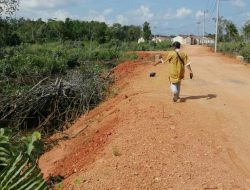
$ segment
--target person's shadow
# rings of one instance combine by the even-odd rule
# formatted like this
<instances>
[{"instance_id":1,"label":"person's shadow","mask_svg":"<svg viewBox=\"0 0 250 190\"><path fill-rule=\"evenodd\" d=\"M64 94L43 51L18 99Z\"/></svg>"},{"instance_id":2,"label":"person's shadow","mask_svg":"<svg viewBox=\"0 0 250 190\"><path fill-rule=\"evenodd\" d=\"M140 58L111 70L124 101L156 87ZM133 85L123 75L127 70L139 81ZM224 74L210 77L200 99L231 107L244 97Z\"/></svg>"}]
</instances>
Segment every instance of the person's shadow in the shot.
<instances>
[{"instance_id":1,"label":"person's shadow","mask_svg":"<svg viewBox=\"0 0 250 190\"><path fill-rule=\"evenodd\" d=\"M188 100L205 99L208 100L216 98L218 96L215 94L210 94L206 95L192 96L182 97L180 100L180 102L186 102Z\"/></svg>"}]
</instances>

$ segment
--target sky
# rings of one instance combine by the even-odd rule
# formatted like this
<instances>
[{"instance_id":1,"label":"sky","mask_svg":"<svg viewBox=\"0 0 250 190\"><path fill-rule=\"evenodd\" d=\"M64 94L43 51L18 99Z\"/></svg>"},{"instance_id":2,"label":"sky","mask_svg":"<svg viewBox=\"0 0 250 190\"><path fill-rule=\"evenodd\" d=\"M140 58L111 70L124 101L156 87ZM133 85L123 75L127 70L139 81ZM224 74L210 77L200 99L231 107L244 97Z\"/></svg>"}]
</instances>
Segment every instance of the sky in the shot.
<instances>
[{"instance_id":1,"label":"sky","mask_svg":"<svg viewBox=\"0 0 250 190\"><path fill-rule=\"evenodd\" d=\"M117 23L124 25L142 25L145 21L149 22L153 34L169 35L188 34L202 35L203 31L204 12L205 10L205 31L208 33L214 33L215 29L215 23L213 19L216 15L216 0L20 0L21 4L16 16L33 19L41 18L45 20L49 18L63 20L68 17L74 19L89 21L93 20L98 21L105 22L110 25ZM243 26L246 21L250 20L250 0L220 0L220 16L232 21L236 24L239 29Z\"/></svg>"}]
</instances>

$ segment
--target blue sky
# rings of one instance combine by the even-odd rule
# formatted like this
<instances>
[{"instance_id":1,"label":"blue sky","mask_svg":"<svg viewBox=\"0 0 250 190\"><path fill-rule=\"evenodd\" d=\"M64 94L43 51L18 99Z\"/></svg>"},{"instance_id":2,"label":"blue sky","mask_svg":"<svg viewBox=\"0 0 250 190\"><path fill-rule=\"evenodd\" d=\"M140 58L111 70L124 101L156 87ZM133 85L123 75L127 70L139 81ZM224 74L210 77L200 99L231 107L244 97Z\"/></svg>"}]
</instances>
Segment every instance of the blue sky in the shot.
<instances>
[{"instance_id":1,"label":"blue sky","mask_svg":"<svg viewBox=\"0 0 250 190\"><path fill-rule=\"evenodd\" d=\"M107 24L120 23L124 25L142 25L145 21L149 22L153 33L166 35L175 34L202 34L203 22L203 11L206 10L206 32L214 33L215 24L212 18L214 18L216 14L215 3L216 5L216 0L47 0L20 0L21 4L20 9L17 14L17 17L23 17L33 19L41 18L45 20L49 18L55 18L63 21L67 17L74 19L86 20L89 21L93 20L106 22ZM231 20L240 28L248 20L250 20L250 0L221 0L220 9L220 15L227 19Z\"/></svg>"}]
</instances>

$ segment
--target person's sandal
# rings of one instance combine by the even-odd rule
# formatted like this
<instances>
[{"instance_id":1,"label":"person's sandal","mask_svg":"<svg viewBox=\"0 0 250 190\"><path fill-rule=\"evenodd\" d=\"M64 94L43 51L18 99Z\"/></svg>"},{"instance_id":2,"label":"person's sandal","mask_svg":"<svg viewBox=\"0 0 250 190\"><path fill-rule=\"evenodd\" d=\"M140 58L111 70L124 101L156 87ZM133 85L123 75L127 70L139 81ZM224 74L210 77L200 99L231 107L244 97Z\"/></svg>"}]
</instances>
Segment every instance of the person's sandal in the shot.
<instances>
[{"instance_id":1,"label":"person's sandal","mask_svg":"<svg viewBox=\"0 0 250 190\"><path fill-rule=\"evenodd\" d=\"M173 97L173 102L177 102L179 98L177 97Z\"/></svg>"}]
</instances>

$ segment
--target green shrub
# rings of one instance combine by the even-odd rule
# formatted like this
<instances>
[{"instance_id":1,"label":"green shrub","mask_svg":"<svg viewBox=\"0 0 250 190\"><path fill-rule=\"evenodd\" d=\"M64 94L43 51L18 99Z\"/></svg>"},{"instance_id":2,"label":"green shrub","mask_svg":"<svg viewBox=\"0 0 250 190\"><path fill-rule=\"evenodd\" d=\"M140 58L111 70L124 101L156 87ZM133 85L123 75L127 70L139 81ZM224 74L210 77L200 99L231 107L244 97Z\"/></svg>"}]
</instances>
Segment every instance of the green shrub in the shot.
<instances>
[{"instance_id":1,"label":"green shrub","mask_svg":"<svg viewBox=\"0 0 250 190\"><path fill-rule=\"evenodd\" d=\"M121 61L126 60L133 60L138 59L138 55L135 53L123 53L120 59Z\"/></svg>"},{"instance_id":2,"label":"green shrub","mask_svg":"<svg viewBox=\"0 0 250 190\"><path fill-rule=\"evenodd\" d=\"M22 139L22 141L18 143L11 141L11 135L4 129L0 127L0 190L17 190L15 189L23 190L47 190L48 188L45 181L44 181L40 172L37 166L36 161L38 157L36 153L33 152L39 151L36 144L41 138L40 134L36 132L30 136Z\"/></svg>"},{"instance_id":3,"label":"green shrub","mask_svg":"<svg viewBox=\"0 0 250 190\"><path fill-rule=\"evenodd\" d=\"M156 44L156 49L159 50L169 50L171 48L172 44L173 43L169 40L165 40L167 41L163 41L161 42Z\"/></svg>"},{"instance_id":4,"label":"green shrub","mask_svg":"<svg viewBox=\"0 0 250 190\"><path fill-rule=\"evenodd\" d=\"M241 49L240 54L245 58L249 60L250 56L250 44L249 43L247 44Z\"/></svg>"},{"instance_id":5,"label":"green shrub","mask_svg":"<svg viewBox=\"0 0 250 190\"><path fill-rule=\"evenodd\" d=\"M240 42L225 42L223 43L219 43L218 48L219 51L227 54L238 55L239 55L242 49L245 45L244 43Z\"/></svg>"},{"instance_id":6,"label":"green shrub","mask_svg":"<svg viewBox=\"0 0 250 190\"><path fill-rule=\"evenodd\" d=\"M222 42L224 43L219 43L218 47L218 51L228 54L233 55L242 55L246 61L250 62L250 45L249 43L237 42Z\"/></svg>"}]
</instances>

